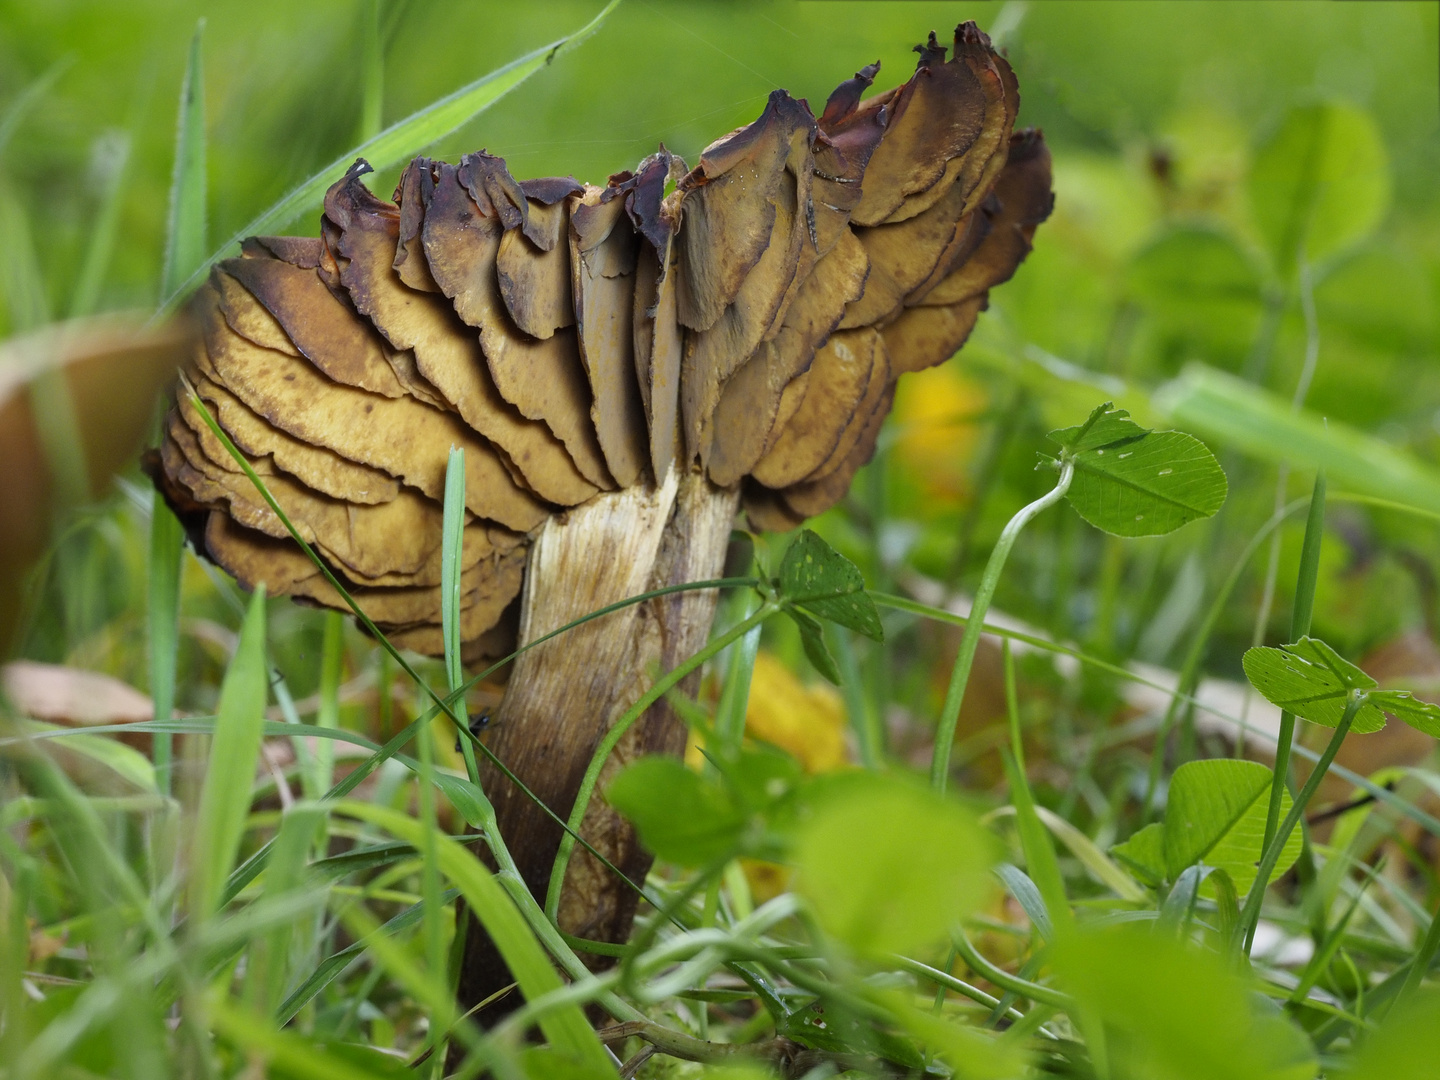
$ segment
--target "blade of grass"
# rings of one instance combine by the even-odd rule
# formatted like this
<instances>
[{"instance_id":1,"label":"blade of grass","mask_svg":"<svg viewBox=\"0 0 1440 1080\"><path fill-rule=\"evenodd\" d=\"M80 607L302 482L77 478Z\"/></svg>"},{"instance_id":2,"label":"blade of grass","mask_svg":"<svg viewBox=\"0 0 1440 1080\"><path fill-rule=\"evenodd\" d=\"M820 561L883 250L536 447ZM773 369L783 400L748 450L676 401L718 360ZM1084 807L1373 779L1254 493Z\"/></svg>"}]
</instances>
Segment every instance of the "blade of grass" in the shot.
<instances>
[{"instance_id":1,"label":"blade of grass","mask_svg":"<svg viewBox=\"0 0 1440 1080\"><path fill-rule=\"evenodd\" d=\"M496 1040L483 1037L471 1020L458 1018L456 1001L446 985L443 976L420 968L405 949L380 932L378 922L366 908L357 905L346 909L340 918L352 937L366 940L374 957L428 1014L426 1019L431 1037L454 1036L473 1052L479 1053L492 1067L507 1068L504 1050ZM419 825L412 818L404 818L413 825Z\"/></svg>"},{"instance_id":2,"label":"blade of grass","mask_svg":"<svg viewBox=\"0 0 1440 1080\"><path fill-rule=\"evenodd\" d=\"M1310 630L1324 528L1324 514L1326 498L1326 480L1323 468L1317 472L1311 497L1302 549L1288 641L1294 642L1309 634ZM1274 767L1274 772L1261 851L1265 850L1272 840L1279 823L1282 796L1290 773L1290 753L1296 718L1288 711L1281 712Z\"/></svg>"},{"instance_id":3,"label":"blade of grass","mask_svg":"<svg viewBox=\"0 0 1440 1080\"><path fill-rule=\"evenodd\" d=\"M439 900L441 889L435 847L439 827L436 819L433 727L427 724L418 733L420 787L418 792L420 839L417 849L422 855L421 892L423 904L423 936L428 973L433 978L443 979L446 958Z\"/></svg>"},{"instance_id":4,"label":"blade of grass","mask_svg":"<svg viewBox=\"0 0 1440 1080\"><path fill-rule=\"evenodd\" d=\"M424 824L388 808L347 800L337 811L378 826L423 850L423 845L433 842L436 857L446 876L460 891L496 946L528 1001L561 987L559 976L522 916L491 873L468 850L447 837L431 835L427 840ZM553 1047L578 1059L597 1072L610 1075L614 1069L578 1004L541 1016L538 1024Z\"/></svg>"},{"instance_id":5,"label":"blade of grass","mask_svg":"<svg viewBox=\"0 0 1440 1080\"><path fill-rule=\"evenodd\" d=\"M322 618L322 645L318 692L319 702L316 714L316 726L336 730L339 726L339 687L342 679L343 659L343 615L337 611L326 611ZM311 765L312 774L306 790L306 798L316 799L333 785L334 749L331 740L323 740L316 744Z\"/></svg>"},{"instance_id":6,"label":"blade of grass","mask_svg":"<svg viewBox=\"0 0 1440 1080\"><path fill-rule=\"evenodd\" d=\"M394 669L392 659L383 649L377 653L377 672L376 683L377 691L379 731L381 738L388 738L392 733L394 703L393 698Z\"/></svg>"},{"instance_id":7,"label":"blade of grass","mask_svg":"<svg viewBox=\"0 0 1440 1080\"><path fill-rule=\"evenodd\" d=\"M1291 403L1256 385L1198 364L1188 366L1180 376L1156 390L1151 401L1175 426L1229 446L1251 456L1276 463L1288 461L1303 467L1324 467L1328 475L1345 486L1379 498L1403 501L1433 511L1440 510L1440 472L1413 454L1367 432L1339 422L1330 422L1308 410L1293 411Z\"/></svg>"},{"instance_id":8,"label":"blade of grass","mask_svg":"<svg viewBox=\"0 0 1440 1080\"><path fill-rule=\"evenodd\" d=\"M879 711L871 708L866 696L862 671L855 657L852 635L844 629L835 628L833 633L826 633L826 637L833 650L841 678L840 688L850 726L855 737L860 764L867 768L878 769L883 763L883 737L880 730Z\"/></svg>"},{"instance_id":9,"label":"blade of grass","mask_svg":"<svg viewBox=\"0 0 1440 1080\"><path fill-rule=\"evenodd\" d=\"M205 260L207 241L205 108L204 104L202 43L205 19L197 21L191 43L179 101L175 150L167 225L167 236L160 295L170 297L186 279L198 272Z\"/></svg>"},{"instance_id":10,"label":"blade of grass","mask_svg":"<svg viewBox=\"0 0 1440 1080\"><path fill-rule=\"evenodd\" d=\"M561 55L593 35L621 0L612 0L594 19L573 33L529 53L459 89L384 130L334 160L244 226L200 264L187 278L166 291L155 318L169 315L189 293L203 281L210 265L233 250L244 237L272 232L321 205L326 191L356 157L363 157L379 170L398 163L464 125Z\"/></svg>"},{"instance_id":11,"label":"blade of grass","mask_svg":"<svg viewBox=\"0 0 1440 1080\"><path fill-rule=\"evenodd\" d=\"M994 965L974 948L963 930L956 928L951 936L957 951L972 970L996 986L1036 1003L1048 1005L1069 1011L1075 1008L1074 1002L1065 994L1049 987L1022 979Z\"/></svg>"},{"instance_id":12,"label":"blade of grass","mask_svg":"<svg viewBox=\"0 0 1440 1080\"><path fill-rule=\"evenodd\" d=\"M1302 972L1298 983L1287 1000L1294 1005L1305 1001L1311 990L1328 969L1342 943L1345 931L1360 905L1366 889L1373 883L1375 877L1383 865L1383 859L1374 866L1367 866L1363 877L1345 910L1333 926L1327 928L1325 935Z\"/></svg>"},{"instance_id":13,"label":"blade of grass","mask_svg":"<svg viewBox=\"0 0 1440 1080\"><path fill-rule=\"evenodd\" d=\"M1413 958L1403 984L1396 999L1397 1001L1410 996L1419 989L1424 977L1428 974L1435 956L1440 950L1440 909L1431 915L1428 929Z\"/></svg>"},{"instance_id":14,"label":"blade of grass","mask_svg":"<svg viewBox=\"0 0 1440 1080\"><path fill-rule=\"evenodd\" d=\"M127 958L115 957L122 973L154 963L158 970L173 969L189 997L197 993L190 969L176 949L168 926L161 918L149 894L126 861L92 802L50 761L37 754L23 757L18 762L32 789L40 791L56 808L54 819L78 846L71 854L69 865L80 872L79 878L104 883L100 886L112 895L97 914L111 914L117 901L139 918L149 936L149 948ZM55 1074L53 1067L67 1047L84 1035L90 1020L81 1004L87 994L94 997L97 1007L123 1013L129 1005L122 996L110 994L94 981L70 1009L53 1018L25 1047L18 1057L8 1062L17 1077L47 1077ZM204 1055L208 1037L191 1011L181 1010L181 1029L195 1052ZM209 1076L208 1058L201 1056L197 1076Z\"/></svg>"},{"instance_id":15,"label":"blade of grass","mask_svg":"<svg viewBox=\"0 0 1440 1080\"><path fill-rule=\"evenodd\" d=\"M142 793L156 793L153 768L140 752L131 747L113 740L95 736L88 728L63 728L62 730L73 735L67 742L67 747L93 764L103 767ZM22 743L33 737L43 737L55 730L58 726L44 722L21 719L14 721L14 730L24 733L5 742ZM151 807L164 806L163 800L151 799Z\"/></svg>"},{"instance_id":16,"label":"blade of grass","mask_svg":"<svg viewBox=\"0 0 1440 1080\"><path fill-rule=\"evenodd\" d=\"M40 266L28 211L13 188L0 175L0 283L3 287L5 307L9 317L9 335L16 336L37 330L49 322L51 313Z\"/></svg>"},{"instance_id":17,"label":"blade of grass","mask_svg":"<svg viewBox=\"0 0 1440 1080\"><path fill-rule=\"evenodd\" d=\"M752 677L759 646L761 626L757 624L732 647L730 661L715 712L715 751L722 760L732 760L737 756L744 737L746 717ZM714 927L719 908L721 878L718 874L707 885L701 919L701 927ZM701 1008L697 1020L697 1033L702 1038L709 1038L709 1011ZM737 596L738 612L748 615L748 607L755 602L748 594ZM714 760L707 758L706 770L716 772Z\"/></svg>"},{"instance_id":18,"label":"blade of grass","mask_svg":"<svg viewBox=\"0 0 1440 1080\"><path fill-rule=\"evenodd\" d=\"M377 1073L347 1057L341 1057L324 1049L322 1045L296 1033L280 1030L263 1018L233 1005L220 997L211 1003L210 1018L218 1035L238 1049L245 1052L242 1056L260 1060L288 1076L303 1077L307 1080L374 1080Z\"/></svg>"},{"instance_id":19,"label":"blade of grass","mask_svg":"<svg viewBox=\"0 0 1440 1080\"><path fill-rule=\"evenodd\" d=\"M191 849L190 913L196 925L205 922L218 908L227 878L235 863L250 807L253 780L260 748L266 692L265 639L265 592L263 584L255 593L240 634L240 642L223 680L209 762L201 794L196 830Z\"/></svg>"},{"instance_id":20,"label":"blade of grass","mask_svg":"<svg viewBox=\"0 0 1440 1080\"><path fill-rule=\"evenodd\" d=\"M22 975L29 963L31 931L29 916L39 865L36 860L8 844L4 848L9 875L0 874L0 912L5 952L0 955L0 1004L4 1009L6 1024L0 1031L0 1052L8 1062L16 1060L30 1036L25 1007L27 997Z\"/></svg>"},{"instance_id":21,"label":"blade of grass","mask_svg":"<svg viewBox=\"0 0 1440 1080\"><path fill-rule=\"evenodd\" d=\"M464 679L461 656L461 572L465 518L465 457L464 450L451 446L447 465L442 524L441 610L446 669L449 689L452 693L462 686ZM474 750L468 739L458 736L467 772L472 783L480 785Z\"/></svg>"},{"instance_id":22,"label":"blade of grass","mask_svg":"<svg viewBox=\"0 0 1440 1080\"><path fill-rule=\"evenodd\" d=\"M324 815L324 809L314 804L300 804L284 815L276 839L274 852L266 870L264 886L265 900L278 898L300 886L304 880L307 860ZM288 974L290 949L295 923L283 922L266 935L257 935L250 943L244 978L244 999L250 1009L267 1014L274 1012L283 992Z\"/></svg>"},{"instance_id":23,"label":"blade of grass","mask_svg":"<svg viewBox=\"0 0 1440 1080\"><path fill-rule=\"evenodd\" d=\"M173 717L177 676L179 599L184 535L183 527L156 491L152 496L148 569L147 611L149 682L155 721L168 721ZM172 738L170 732L157 732L153 739L152 754L156 786L164 795L171 792Z\"/></svg>"},{"instance_id":24,"label":"blade of grass","mask_svg":"<svg viewBox=\"0 0 1440 1080\"><path fill-rule=\"evenodd\" d=\"M1030 878L1034 881L1048 911L1057 936L1063 937L1074 929L1074 921L1050 833L1039 819L1025 769L1013 656L1009 640L1005 639L1002 645L1006 701L1012 742L1011 752L1006 753L1002 747L1002 758L1010 786L1022 848Z\"/></svg>"},{"instance_id":25,"label":"blade of grass","mask_svg":"<svg viewBox=\"0 0 1440 1080\"><path fill-rule=\"evenodd\" d=\"M362 937L343 949L325 958L299 987L293 990L276 1009L275 1023L283 1027L307 1004L336 979L342 976L352 963L359 959L366 950L369 939ZM393 938L418 923L423 917L424 905L423 901L395 915L377 929L377 933ZM440 903L448 903L458 896L458 890L450 888L440 894ZM414 850L407 844L407 851Z\"/></svg>"},{"instance_id":26,"label":"blade of grass","mask_svg":"<svg viewBox=\"0 0 1440 1080\"><path fill-rule=\"evenodd\" d=\"M1365 698L1365 694L1352 691L1344 712L1316 766L1292 804L1291 809L1270 842L1263 850L1256 877L1247 896L1241 914L1241 925L1244 930L1244 949L1247 956L1253 943L1255 929L1258 924L1265 894L1287 838L1300 821L1308 804L1327 772Z\"/></svg>"},{"instance_id":27,"label":"blade of grass","mask_svg":"<svg viewBox=\"0 0 1440 1080\"><path fill-rule=\"evenodd\" d=\"M715 736L722 755L738 751L744 736L745 722L752 678L760 641L760 628L757 624L733 646L729 667L715 714ZM755 602L747 596L745 602L747 606ZM742 607L746 618L751 612Z\"/></svg>"}]
</instances>

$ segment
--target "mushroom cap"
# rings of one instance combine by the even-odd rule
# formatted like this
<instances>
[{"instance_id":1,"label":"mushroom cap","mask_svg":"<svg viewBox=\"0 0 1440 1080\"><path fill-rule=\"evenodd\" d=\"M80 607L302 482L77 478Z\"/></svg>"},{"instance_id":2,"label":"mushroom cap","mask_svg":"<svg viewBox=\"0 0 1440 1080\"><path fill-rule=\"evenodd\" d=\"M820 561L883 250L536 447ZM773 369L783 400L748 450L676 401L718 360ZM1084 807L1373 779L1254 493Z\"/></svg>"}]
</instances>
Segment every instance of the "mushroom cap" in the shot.
<instances>
[{"instance_id":1,"label":"mushroom cap","mask_svg":"<svg viewBox=\"0 0 1440 1080\"><path fill-rule=\"evenodd\" d=\"M1052 205L1049 156L1039 131L1013 131L1020 97L1012 70L972 22L957 27L950 57L932 32L908 81L866 99L880 66L869 64L834 90L817 119L806 102L775 90L758 119L709 145L693 170L664 148L598 187L566 177L516 181L502 159L481 150L455 165L415 158L388 202L367 189L360 160L327 193L319 238L255 237L215 270L194 303L202 333L186 375L196 394L295 526L375 623L398 646L440 653L441 502L450 447L465 450L461 634L468 662L511 651L530 536L549 516L613 490L661 481L671 469L701 472L719 488L739 487L752 528L788 530L835 504L872 454L900 375L942 362L962 346L993 288L1013 275ZM336 609L345 606L206 423L195 400L182 396L171 411L151 471L205 553L243 583Z\"/></svg>"}]
</instances>

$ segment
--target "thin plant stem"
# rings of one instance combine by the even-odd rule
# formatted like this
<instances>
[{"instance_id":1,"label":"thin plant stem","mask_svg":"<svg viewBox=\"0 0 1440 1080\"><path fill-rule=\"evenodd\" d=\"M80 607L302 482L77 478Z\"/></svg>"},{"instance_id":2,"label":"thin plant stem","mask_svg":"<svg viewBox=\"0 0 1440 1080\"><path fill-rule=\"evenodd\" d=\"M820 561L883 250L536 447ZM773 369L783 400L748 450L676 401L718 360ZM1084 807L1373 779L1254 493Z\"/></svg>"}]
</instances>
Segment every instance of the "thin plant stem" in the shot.
<instances>
[{"instance_id":1,"label":"thin plant stem","mask_svg":"<svg viewBox=\"0 0 1440 1080\"><path fill-rule=\"evenodd\" d=\"M153 718L162 721L173 719L177 670L179 590L182 565L183 528L157 492L153 497L151 522L147 616L148 624L148 657L151 695L154 705ZM156 733L153 737L153 766L158 790L164 795L171 792L172 739L169 733Z\"/></svg>"},{"instance_id":2,"label":"thin plant stem","mask_svg":"<svg viewBox=\"0 0 1440 1080\"><path fill-rule=\"evenodd\" d=\"M1366 700L1366 694L1352 691L1343 714L1325 750L1293 803L1290 811L1264 851L1257 873L1241 914L1240 924L1244 929L1244 952L1249 956L1265 893L1289 835L1301 819L1306 806L1326 774L1353 722L1355 715Z\"/></svg>"},{"instance_id":3,"label":"thin plant stem","mask_svg":"<svg viewBox=\"0 0 1440 1080\"><path fill-rule=\"evenodd\" d=\"M961 929L956 929L951 936L955 949L970 967L974 971L996 986L1036 1003L1048 1005L1068 1011L1074 1008L1074 1004L1068 996L1056 990L1018 977L993 964L979 953Z\"/></svg>"},{"instance_id":4,"label":"thin plant stem","mask_svg":"<svg viewBox=\"0 0 1440 1080\"><path fill-rule=\"evenodd\" d=\"M1319 356L1319 328L1315 305L1313 274L1301 251L1298 270L1298 294L1304 322L1306 339L1304 359L1292 399L1292 412L1298 414L1302 409L1312 383ZM1280 555L1280 533L1272 535L1261 602L1257 611L1251 646L1261 646L1273 606ZM1278 469L1274 504L1277 511L1284 505L1289 476L1289 464L1282 464ZM1237 742L1236 757L1243 756L1244 742L1248 727L1242 724ZM1252 696L1247 693L1242 720L1247 719ZM1292 625L1291 642L1299 638Z\"/></svg>"},{"instance_id":5,"label":"thin plant stem","mask_svg":"<svg viewBox=\"0 0 1440 1080\"><path fill-rule=\"evenodd\" d=\"M1323 539L1326 478L1323 469L1316 475L1305 531L1290 630L1290 641L1294 642L1309 633L1312 619L1314 597L1318 575L1319 556ZM1266 826L1261 851L1266 850L1273 838L1278 824L1282 795L1288 780L1295 723L1294 714L1286 710L1281 712L1270 798L1267 808Z\"/></svg>"},{"instance_id":6,"label":"thin plant stem","mask_svg":"<svg viewBox=\"0 0 1440 1080\"><path fill-rule=\"evenodd\" d=\"M1066 459L1061 466L1059 481L1053 489L1017 512L1006 525L990 556L972 604L954 666L937 730L930 773L931 784L938 792L945 790L956 727L970 673L984 624L984 620L1009 554L1021 530L1039 514L1062 499L1068 491L1074 475L1074 463Z\"/></svg>"},{"instance_id":7,"label":"thin plant stem","mask_svg":"<svg viewBox=\"0 0 1440 1080\"><path fill-rule=\"evenodd\" d=\"M1281 550L1281 533L1278 529L1271 535L1261 597L1257 610L1252 632L1251 647L1262 646L1273 609ZM1242 724L1237 736L1235 756L1243 758L1248 727L1249 711L1255 695L1252 689L1246 692L1241 714ZM1277 511L1284 506L1289 477L1289 465L1282 463L1278 470L1275 494L1274 507Z\"/></svg>"},{"instance_id":8,"label":"thin plant stem","mask_svg":"<svg viewBox=\"0 0 1440 1080\"><path fill-rule=\"evenodd\" d=\"M1000 1000L982 990L951 975L947 969L938 969L904 956L894 954L888 961L901 969L936 983L938 992L943 995L946 990L953 991L977 1003L993 1009L1001 1004ZM1019 1021L1025 1015L1012 1008L1007 1008L1004 1014L1013 1021ZM958 955L958 951L952 946L950 951L951 965Z\"/></svg>"},{"instance_id":9,"label":"thin plant stem","mask_svg":"<svg viewBox=\"0 0 1440 1080\"><path fill-rule=\"evenodd\" d=\"M981 519L987 499L993 487L1012 433L1019 428L1019 417L1025 406L1026 396L1023 388L1017 385L1003 411L997 415L978 468L970 500L960 524L958 543L950 564L949 580L958 583L968 563L976 529Z\"/></svg>"},{"instance_id":10,"label":"thin plant stem","mask_svg":"<svg viewBox=\"0 0 1440 1080\"><path fill-rule=\"evenodd\" d=\"M1075 925L1050 833L1039 818L1026 773L1012 648L1009 638L1003 640L1002 651L1006 704L1012 744L1010 756L1001 748L1002 762L1011 787L1011 800L1015 808L1018 829L1028 872L1039 890L1057 935L1068 933Z\"/></svg>"}]
</instances>

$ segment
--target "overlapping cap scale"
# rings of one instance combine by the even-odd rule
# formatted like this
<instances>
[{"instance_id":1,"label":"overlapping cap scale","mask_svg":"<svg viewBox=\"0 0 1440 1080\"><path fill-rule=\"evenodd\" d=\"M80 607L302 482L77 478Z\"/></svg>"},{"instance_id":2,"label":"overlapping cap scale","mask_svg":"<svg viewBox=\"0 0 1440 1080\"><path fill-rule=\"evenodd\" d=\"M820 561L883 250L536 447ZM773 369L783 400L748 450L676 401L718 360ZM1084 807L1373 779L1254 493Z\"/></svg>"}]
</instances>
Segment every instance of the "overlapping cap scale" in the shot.
<instances>
[{"instance_id":1,"label":"overlapping cap scale","mask_svg":"<svg viewBox=\"0 0 1440 1080\"><path fill-rule=\"evenodd\" d=\"M872 453L900 376L944 361L964 343L992 288L1012 276L1052 205L1049 156L1039 132L1013 130L1020 97L1010 67L973 23L961 25L949 49L930 35L910 80L866 99L879 67L870 64L833 91L818 119L805 101L776 90L759 119L711 144L693 170L664 149L600 187L561 177L516 181L502 159L481 151L453 165L416 158L388 203L366 188L362 160L328 191L319 239L270 237L247 240L240 257L218 264L195 306L203 333L187 375L191 385L293 522L380 627L400 645L438 654L441 502L449 448L463 448L466 464L462 637L470 660L509 651L529 538L546 517L610 491L697 469L719 487L739 487L753 528L788 529L835 504ZM333 608L340 595L311 564L185 395L170 414L154 473L204 551L241 581Z\"/></svg>"}]
</instances>

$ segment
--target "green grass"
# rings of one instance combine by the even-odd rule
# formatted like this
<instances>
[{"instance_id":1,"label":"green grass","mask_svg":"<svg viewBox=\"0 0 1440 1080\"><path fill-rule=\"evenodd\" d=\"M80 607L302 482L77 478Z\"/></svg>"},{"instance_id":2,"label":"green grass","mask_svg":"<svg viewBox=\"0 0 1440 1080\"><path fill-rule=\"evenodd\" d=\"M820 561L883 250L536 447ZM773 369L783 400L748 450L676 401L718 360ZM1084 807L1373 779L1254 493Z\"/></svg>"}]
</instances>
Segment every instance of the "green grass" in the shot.
<instances>
[{"instance_id":1,"label":"green grass","mask_svg":"<svg viewBox=\"0 0 1440 1080\"><path fill-rule=\"evenodd\" d=\"M648 763L614 794L662 858L646 882L634 936L598 976L553 921L572 831L541 905L521 885L479 782L465 705L493 673L461 670L456 611L464 459L451 461L444 512L445 661L401 655L341 618L239 590L183 548L178 522L128 472L94 502L74 407L58 375L30 387L62 506L16 637L16 655L107 671L151 693L156 720L76 734L4 710L0 758L0 1077L605 1076L628 1060L642 1077L690 1075L722 1065L765 1076L798 1044L804 1068L973 1077L1417 1077L1432 1072L1440 1007L1440 836L1433 751L1360 773L1331 764L1351 794L1316 793L1336 743L1302 718L1281 725L1299 780L1227 761L1246 718L1212 711L1203 679L1242 680L1245 648L1315 635L1352 663L1397 640L1433 649L1440 615L1438 526L1440 209L1434 194L1434 12L1419 5L1313 6L1281 16L1269 5L762 5L584 4L480 14L383 0L302 8L258 0L195 18L142 2L115 16L108 45L63 10L13 11L0 39L24 63L0 77L0 334L120 306L173 307L218 256L206 238L310 223L320 192L359 153L387 176L411 154L491 147L523 175L571 172L591 181L632 163L661 139L693 159L708 138L749 117L777 79L812 100L875 54L895 73L917 33L963 17L1004 24L1031 122L1043 122L1056 156L1057 213L960 356L896 409L876 460L801 546L829 567L817 580L789 573L786 536L757 542L757 561L718 581L721 614L709 644L629 710L592 764L572 829L624 724L695 668L707 677L700 699L675 704L709 739L704 770ZM1106 538L1057 496L1025 514L1055 483L1035 458L1102 400L1205 439L1230 480L1220 513L1161 538ZM787 752L743 738L747 697L779 691L754 676L762 648L810 684L835 676L858 771L808 777ZM457 913L474 911L510 963L524 1007L487 1033L454 1004ZM799 867L777 896L755 895L754 858ZM1256 922L1300 951L1280 960L1248 945ZM1223 868L1236 853L1263 872L1247 898ZM980 595L974 624L946 607L955 592ZM1139 687L1165 704L1137 716L1126 694ZM152 738L148 757L109 738L122 731ZM597 1033L590 1005L619 1023Z\"/></svg>"}]
</instances>

